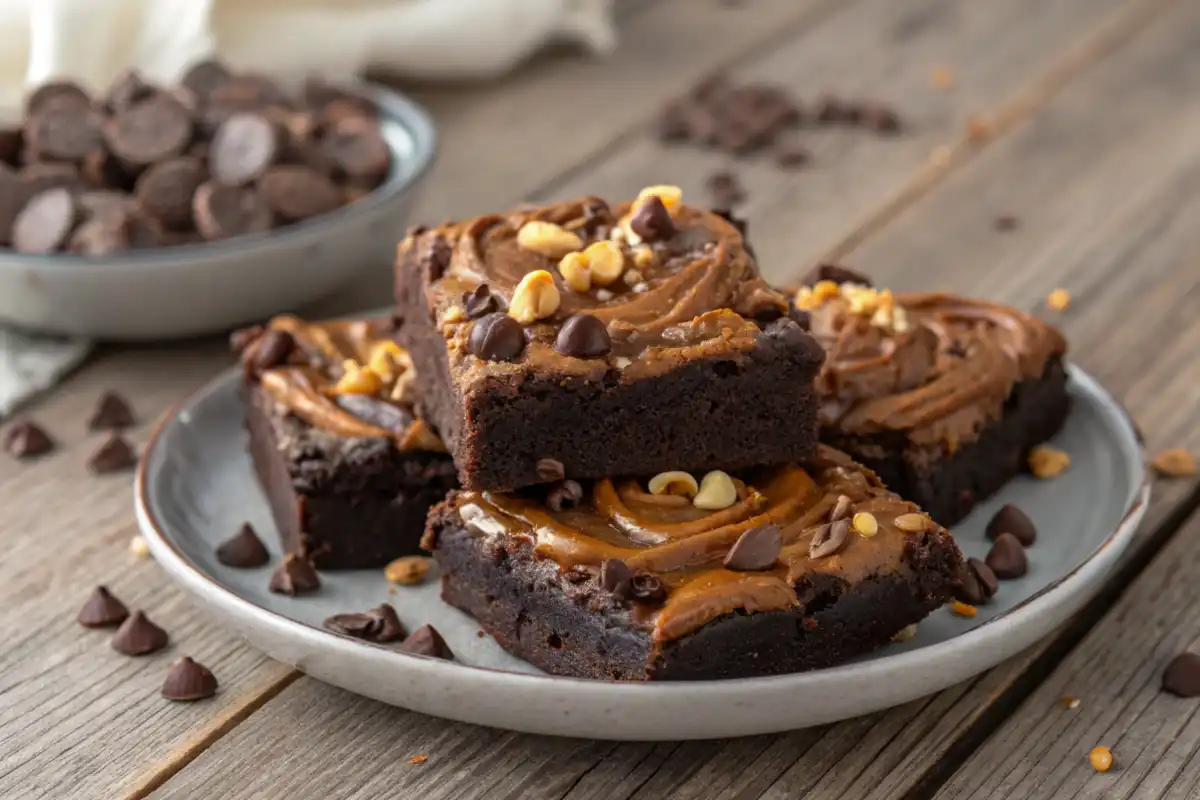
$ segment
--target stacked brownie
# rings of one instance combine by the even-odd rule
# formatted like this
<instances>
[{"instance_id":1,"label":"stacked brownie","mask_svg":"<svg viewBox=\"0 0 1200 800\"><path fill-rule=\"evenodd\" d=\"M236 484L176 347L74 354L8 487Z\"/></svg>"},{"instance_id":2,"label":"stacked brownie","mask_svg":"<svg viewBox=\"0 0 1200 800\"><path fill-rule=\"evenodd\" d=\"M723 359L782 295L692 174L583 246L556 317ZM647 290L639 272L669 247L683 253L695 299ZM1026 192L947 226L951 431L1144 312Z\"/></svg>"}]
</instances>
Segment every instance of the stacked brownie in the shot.
<instances>
[{"instance_id":1,"label":"stacked brownie","mask_svg":"<svg viewBox=\"0 0 1200 800\"><path fill-rule=\"evenodd\" d=\"M444 600L469 612L507 650L557 674L628 680L720 678L780 673L829 665L876 648L947 600L962 560L950 535L916 507L888 491L871 471L817 442L819 402L814 385L825 357L820 345L790 313L788 298L765 284L736 224L718 214L684 205L676 187L645 189L635 201L612 206L594 197L413 231L399 247L397 264L398 338L412 355L416 408L442 435L464 486L431 512L424 542L441 564Z\"/></svg>"}]
</instances>

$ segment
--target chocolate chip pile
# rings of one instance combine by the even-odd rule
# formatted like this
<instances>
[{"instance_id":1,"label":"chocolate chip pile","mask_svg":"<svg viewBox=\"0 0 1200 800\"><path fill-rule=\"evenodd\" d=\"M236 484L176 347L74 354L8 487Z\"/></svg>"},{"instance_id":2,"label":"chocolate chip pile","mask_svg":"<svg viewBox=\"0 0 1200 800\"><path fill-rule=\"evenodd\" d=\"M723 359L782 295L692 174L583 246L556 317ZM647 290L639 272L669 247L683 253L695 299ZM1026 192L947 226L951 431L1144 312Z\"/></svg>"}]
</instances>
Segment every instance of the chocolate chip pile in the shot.
<instances>
[{"instance_id":1,"label":"chocolate chip pile","mask_svg":"<svg viewBox=\"0 0 1200 800\"><path fill-rule=\"evenodd\" d=\"M46 83L27 97L24 122L19 128L0 130L0 244L28 254L67 252L95 256L128 250L198 243L265 231L332 211L369 193L386 178L392 158L379 126L377 111L371 101L313 79L295 96L264 76L233 73L220 63L209 61L193 65L178 87L154 87L132 72L119 80L101 97L93 97L73 82Z\"/></svg>"}]
</instances>

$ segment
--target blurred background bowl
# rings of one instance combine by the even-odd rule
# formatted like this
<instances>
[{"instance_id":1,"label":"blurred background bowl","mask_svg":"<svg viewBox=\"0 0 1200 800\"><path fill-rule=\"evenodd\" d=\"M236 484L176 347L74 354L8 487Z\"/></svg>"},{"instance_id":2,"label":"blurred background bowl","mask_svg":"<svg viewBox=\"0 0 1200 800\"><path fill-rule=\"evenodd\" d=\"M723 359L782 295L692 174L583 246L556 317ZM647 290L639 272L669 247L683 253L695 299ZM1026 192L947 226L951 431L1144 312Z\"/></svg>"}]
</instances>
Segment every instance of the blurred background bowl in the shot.
<instances>
[{"instance_id":1,"label":"blurred background bowl","mask_svg":"<svg viewBox=\"0 0 1200 800\"><path fill-rule=\"evenodd\" d=\"M436 156L436 133L431 119L421 107L390 89L374 84L345 87L374 100L379 109L381 130L392 153L392 172L378 188L358 201L323 215L261 234L244 235L211 243L132 251L100 258L69 254L29 255L0 249L0 322L35 331L123 341L171 339L220 332L285 311L294 310L326 297L366 270L390 268L398 241L402 238L423 180Z\"/></svg>"}]
</instances>

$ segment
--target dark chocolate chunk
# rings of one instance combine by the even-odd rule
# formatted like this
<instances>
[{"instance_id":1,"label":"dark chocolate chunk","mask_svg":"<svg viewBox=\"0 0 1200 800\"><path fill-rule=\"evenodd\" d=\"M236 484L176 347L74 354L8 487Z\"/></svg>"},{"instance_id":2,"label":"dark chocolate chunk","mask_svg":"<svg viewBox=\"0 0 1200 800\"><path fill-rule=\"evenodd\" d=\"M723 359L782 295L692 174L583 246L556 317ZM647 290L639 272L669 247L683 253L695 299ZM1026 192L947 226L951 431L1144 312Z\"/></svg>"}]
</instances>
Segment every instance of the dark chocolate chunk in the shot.
<instances>
[{"instance_id":1,"label":"dark chocolate chunk","mask_svg":"<svg viewBox=\"0 0 1200 800\"><path fill-rule=\"evenodd\" d=\"M134 194L142 210L169 226L175 227L188 226L193 219L193 199L196 191L207 178L205 167L198 159L188 156L163 161L152 165L140 176L135 185Z\"/></svg>"},{"instance_id":2,"label":"dark chocolate chunk","mask_svg":"<svg viewBox=\"0 0 1200 800\"><path fill-rule=\"evenodd\" d=\"M321 142L322 153L334 164L339 172L351 178L377 182L387 174L391 161L389 148L382 135L377 120L360 116L355 116L340 120Z\"/></svg>"},{"instance_id":3,"label":"dark chocolate chunk","mask_svg":"<svg viewBox=\"0 0 1200 800\"><path fill-rule=\"evenodd\" d=\"M364 612L352 612L333 615L325 619L323 623L324 627L336 633L377 643L386 643L406 638L406 632L393 606L385 603Z\"/></svg>"},{"instance_id":4,"label":"dark chocolate chunk","mask_svg":"<svg viewBox=\"0 0 1200 800\"><path fill-rule=\"evenodd\" d=\"M409 411L402 407L373 396L358 394L345 394L337 396L336 401L340 407L371 425L396 433L404 433L416 419Z\"/></svg>"},{"instance_id":5,"label":"dark chocolate chunk","mask_svg":"<svg viewBox=\"0 0 1200 800\"><path fill-rule=\"evenodd\" d=\"M258 188L268 206L284 219L298 221L331 211L343 205L343 191L328 177L310 167L299 165L280 165L268 169L258 182Z\"/></svg>"},{"instance_id":6,"label":"dark chocolate chunk","mask_svg":"<svg viewBox=\"0 0 1200 800\"><path fill-rule=\"evenodd\" d=\"M41 85L26 97L25 113L27 117L33 116L48 108L69 106L84 107L90 106L91 100L87 92L76 83L69 81L53 81Z\"/></svg>"},{"instance_id":7,"label":"dark chocolate chunk","mask_svg":"<svg viewBox=\"0 0 1200 800\"><path fill-rule=\"evenodd\" d=\"M468 351L480 359L491 361L506 361L514 359L520 355L525 345L524 333L520 323L505 313L495 312L476 320L472 325L468 340Z\"/></svg>"},{"instance_id":8,"label":"dark chocolate chunk","mask_svg":"<svg viewBox=\"0 0 1200 800\"><path fill-rule=\"evenodd\" d=\"M216 556L219 563L234 568L255 568L263 566L269 562L270 558L269 553L252 526L247 522L242 524L234 535L219 545L216 549Z\"/></svg>"},{"instance_id":9,"label":"dark chocolate chunk","mask_svg":"<svg viewBox=\"0 0 1200 800\"><path fill-rule=\"evenodd\" d=\"M1200 655L1190 652L1185 652L1176 656L1169 662L1162 675L1162 686L1163 690L1174 695L1185 698L1200 696Z\"/></svg>"},{"instance_id":10,"label":"dark chocolate chunk","mask_svg":"<svg viewBox=\"0 0 1200 800\"><path fill-rule=\"evenodd\" d=\"M208 162L214 179L225 185L240 186L260 178L278 159L281 147L279 132L276 126L261 114L250 112L238 112L229 117L219 128L212 140L208 156Z\"/></svg>"},{"instance_id":11,"label":"dark chocolate chunk","mask_svg":"<svg viewBox=\"0 0 1200 800\"><path fill-rule=\"evenodd\" d=\"M135 103L112 117L104 127L104 138L110 151L124 163L134 166L145 166L182 153L191 143L193 132L192 120L188 110L173 97L167 94L157 94Z\"/></svg>"},{"instance_id":12,"label":"dark chocolate chunk","mask_svg":"<svg viewBox=\"0 0 1200 800\"><path fill-rule=\"evenodd\" d=\"M129 615L128 609L122 602L109 592L105 586L101 585L95 588L77 614L77 622L85 627L94 628L119 626Z\"/></svg>"},{"instance_id":13,"label":"dark chocolate chunk","mask_svg":"<svg viewBox=\"0 0 1200 800\"><path fill-rule=\"evenodd\" d=\"M89 469L93 474L100 475L121 471L137 466L138 458L136 451L119 433L114 433L92 454L87 463Z\"/></svg>"},{"instance_id":14,"label":"dark chocolate chunk","mask_svg":"<svg viewBox=\"0 0 1200 800\"><path fill-rule=\"evenodd\" d=\"M44 430L34 422L26 420L12 425L4 435L4 448L12 456L19 459L34 458L50 452L54 449L54 442Z\"/></svg>"},{"instance_id":15,"label":"dark chocolate chunk","mask_svg":"<svg viewBox=\"0 0 1200 800\"><path fill-rule=\"evenodd\" d=\"M84 183L76 166L64 163L35 163L24 167L17 174L18 183L23 187L26 197L32 197L48 190L59 188L66 189L73 193L84 189Z\"/></svg>"},{"instance_id":16,"label":"dark chocolate chunk","mask_svg":"<svg viewBox=\"0 0 1200 800\"><path fill-rule=\"evenodd\" d=\"M448 660L453 660L453 653L439 632L431 625L423 625L406 638L400 646L400 650L407 653L438 658Z\"/></svg>"},{"instance_id":17,"label":"dark chocolate chunk","mask_svg":"<svg viewBox=\"0 0 1200 800\"><path fill-rule=\"evenodd\" d=\"M107 216L120 216L131 210L132 202L129 196L120 192L109 190L91 190L79 194L76 199L82 214L89 219Z\"/></svg>"},{"instance_id":18,"label":"dark chocolate chunk","mask_svg":"<svg viewBox=\"0 0 1200 800\"><path fill-rule=\"evenodd\" d=\"M14 248L22 253L43 254L60 250L66 242L79 217L78 207L71 193L67 189L57 188L41 192L29 200L14 221L12 236Z\"/></svg>"},{"instance_id":19,"label":"dark chocolate chunk","mask_svg":"<svg viewBox=\"0 0 1200 800\"><path fill-rule=\"evenodd\" d=\"M629 597L636 602L652 605L660 604L666 599L667 590L661 579L654 575L646 572L639 572L631 578L629 586Z\"/></svg>"},{"instance_id":20,"label":"dark chocolate chunk","mask_svg":"<svg viewBox=\"0 0 1200 800\"><path fill-rule=\"evenodd\" d=\"M1006 214L997 216L993 222L993 226L997 231L1004 232L1008 232L1016 229L1019 225L1019 221L1017 217L1013 215Z\"/></svg>"},{"instance_id":21,"label":"dark chocolate chunk","mask_svg":"<svg viewBox=\"0 0 1200 800\"><path fill-rule=\"evenodd\" d=\"M174 701L193 701L210 698L215 695L218 688L218 681L208 668L185 655L170 668L161 689L161 694L166 699Z\"/></svg>"},{"instance_id":22,"label":"dark chocolate chunk","mask_svg":"<svg viewBox=\"0 0 1200 800\"><path fill-rule=\"evenodd\" d=\"M168 245L171 240L161 223L154 218L142 213L134 213L125 217L125 232L132 248L137 249L155 248Z\"/></svg>"},{"instance_id":23,"label":"dark chocolate chunk","mask_svg":"<svg viewBox=\"0 0 1200 800\"><path fill-rule=\"evenodd\" d=\"M982 605L989 601L998 591L998 579L990 567L985 562L973 557L966 559L962 566L959 575L959 584L955 591L956 599L974 606Z\"/></svg>"},{"instance_id":24,"label":"dark chocolate chunk","mask_svg":"<svg viewBox=\"0 0 1200 800\"><path fill-rule=\"evenodd\" d=\"M990 539L994 540L1002 533L1007 532L1012 534L1025 547L1032 546L1036 540L1036 529L1031 519L1017 506L1010 504L1005 504L991 519L986 526L985 535Z\"/></svg>"},{"instance_id":25,"label":"dark chocolate chunk","mask_svg":"<svg viewBox=\"0 0 1200 800\"><path fill-rule=\"evenodd\" d=\"M565 470L564 465L560 461L550 458L544 458L537 462L536 469L538 476L545 482L553 482L565 480Z\"/></svg>"},{"instance_id":26,"label":"dark chocolate chunk","mask_svg":"<svg viewBox=\"0 0 1200 800\"><path fill-rule=\"evenodd\" d=\"M226 84L232 79L232 75L224 64L215 60L205 60L192 65L182 78L182 84L200 98L206 98L215 89Z\"/></svg>"},{"instance_id":27,"label":"dark chocolate chunk","mask_svg":"<svg viewBox=\"0 0 1200 800\"><path fill-rule=\"evenodd\" d=\"M266 232L274 226L274 215L270 207L256 189L249 187L228 187L209 181L198 187L193 198L193 217L196 228L206 240L216 240L245 234Z\"/></svg>"},{"instance_id":28,"label":"dark chocolate chunk","mask_svg":"<svg viewBox=\"0 0 1200 800\"><path fill-rule=\"evenodd\" d=\"M472 291L463 293L463 304L468 318L477 319L485 315L506 310L503 299L491 292L487 284L483 282Z\"/></svg>"},{"instance_id":29,"label":"dark chocolate chunk","mask_svg":"<svg viewBox=\"0 0 1200 800\"><path fill-rule=\"evenodd\" d=\"M995 574L997 578L1006 580L1019 578L1025 575L1028 567L1027 558L1023 547L1018 539L1012 533L1002 532L996 538L985 559L985 563Z\"/></svg>"},{"instance_id":30,"label":"dark chocolate chunk","mask_svg":"<svg viewBox=\"0 0 1200 800\"><path fill-rule=\"evenodd\" d=\"M623 560L610 558L604 560L601 564L599 579L600 584L603 589L612 593L617 600L621 601L627 598L633 576L633 572Z\"/></svg>"},{"instance_id":31,"label":"dark chocolate chunk","mask_svg":"<svg viewBox=\"0 0 1200 800\"><path fill-rule=\"evenodd\" d=\"M320 587L320 579L311 562L304 556L294 553L288 553L281 564L272 575L269 582L269 590L275 593L294 596L315 591Z\"/></svg>"},{"instance_id":32,"label":"dark chocolate chunk","mask_svg":"<svg viewBox=\"0 0 1200 800\"><path fill-rule=\"evenodd\" d=\"M140 610L135 610L120 626L113 635L110 644L113 649L120 653L130 656L146 655L159 651L167 646L169 639L167 632L155 624Z\"/></svg>"},{"instance_id":33,"label":"dark chocolate chunk","mask_svg":"<svg viewBox=\"0 0 1200 800\"><path fill-rule=\"evenodd\" d=\"M576 314L569 317L561 326L555 342L555 350L562 355L577 358L597 358L606 355L611 349L611 340L605 324L598 318L589 314Z\"/></svg>"},{"instance_id":34,"label":"dark chocolate chunk","mask_svg":"<svg viewBox=\"0 0 1200 800\"><path fill-rule=\"evenodd\" d=\"M115 391L107 390L101 396L88 422L88 430L116 430L131 427L135 424L135 417L127 401Z\"/></svg>"},{"instance_id":35,"label":"dark chocolate chunk","mask_svg":"<svg viewBox=\"0 0 1200 800\"><path fill-rule=\"evenodd\" d=\"M583 493L581 485L576 481L568 479L553 487L547 494L546 504L552 511L557 512L576 507L582 501Z\"/></svg>"},{"instance_id":36,"label":"dark chocolate chunk","mask_svg":"<svg viewBox=\"0 0 1200 800\"><path fill-rule=\"evenodd\" d=\"M774 155L776 164L784 168L792 169L806 165L812 161L811 152L805 147L797 143L787 143L777 146Z\"/></svg>"},{"instance_id":37,"label":"dark chocolate chunk","mask_svg":"<svg viewBox=\"0 0 1200 800\"><path fill-rule=\"evenodd\" d=\"M583 223L582 230L588 235L596 235L602 227L611 225L613 221L611 209L605 200L595 197L589 197L582 204Z\"/></svg>"},{"instance_id":38,"label":"dark chocolate chunk","mask_svg":"<svg viewBox=\"0 0 1200 800\"><path fill-rule=\"evenodd\" d=\"M830 124L850 121L851 113L847 104L839 97L827 94L821 97L817 104L814 118L820 123Z\"/></svg>"},{"instance_id":39,"label":"dark chocolate chunk","mask_svg":"<svg viewBox=\"0 0 1200 800\"><path fill-rule=\"evenodd\" d=\"M296 344L293 335L285 330L270 329L257 338L243 351L242 356L243 363L252 374L257 374L285 363L295 348Z\"/></svg>"},{"instance_id":40,"label":"dark chocolate chunk","mask_svg":"<svg viewBox=\"0 0 1200 800\"><path fill-rule=\"evenodd\" d=\"M802 281L802 285L812 286L821 281L831 281L838 284L857 284L870 287L872 283L871 279L863 274L851 269L836 265L828 264L821 264L810 271Z\"/></svg>"},{"instance_id":41,"label":"dark chocolate chunk","mask_svg":"<svg viewBox=\"0 0 1200 800\"><path fill-rule=\"evenodd\" d=\"M644 241L649 242L663 241L672 237L676 231L673 220L669 212L658 195L651 195L641 202L629 222L630 229Z\"/></svg>"},{"instance_id":42,"label":"dark chocolate chunk","mask_svg":"<svg viewBox=\"0 0 1200 800\"><path fill-rule=\"evenodd\" d=\"M87 256L103 256L127 249L131 246L128 225L128 216L123 213L119 215L105 215L88 219L76 228L72 234L67 247L69 252Z\"/></svg>"},{"instance_id":43,"label":"dark chocolate chunk","mask_svg":"<svg viewBox=\"0 0 1200 800\"><path fill-rule=\"evenodd\" d=\"M899 116L894 110L876 101L866 101L858 106L857 123L862 126L876 132L886 134L893 134L899 132L902 126Z\"/></svg>"},{"instance_id":44,"label":"dark chocolate chunk","mask_svg":"<svg viewBox=\"0 0 1200 800\"><path fill-rule=\"evenodd\" d=\"M136 70L131 70L117 79L109 89L105 97L104 105L111 112L119 112L139 101L146 99L157 91L155 87L145 82Z\"/></svg>"},{"instance_id":45,"label":"dark chocolate chunk","mask_svg":"<svg viewBox=\"0 0 1200 800\"><path fill-rule=\"evenodd\" d=\"M770 569L777 562L782 546L782 531L778 525L766 524L745 531L734 544L726 555L723 565L728 569L738 571L757 571Z\"/></svg>"},{"instance_id":46,"label":"dark chocolate chunk","mask_svg":"<svg viewBox=\"0 0 1200 800\"><path fill-rule=\"evenodd\" d=\"M811 559L823 558L835 554L840 551L848 539L850 531L849 521L845 519L840 519L821 526L810 540L809 555Z\"/></svg>"},{"instance_id":47,"label":"dark chocolate chunk","mask_svg":"<svg viewBox=\"0 0 1200 800\"><path fill-rule=\"evenodd\" d=\"M83 159L88 153L100 149L103 143L98 116L86 106L65 105L49 108L33 117L25 124L25 143L39 160L77 162Z\"/></svg>"}]
</instances>

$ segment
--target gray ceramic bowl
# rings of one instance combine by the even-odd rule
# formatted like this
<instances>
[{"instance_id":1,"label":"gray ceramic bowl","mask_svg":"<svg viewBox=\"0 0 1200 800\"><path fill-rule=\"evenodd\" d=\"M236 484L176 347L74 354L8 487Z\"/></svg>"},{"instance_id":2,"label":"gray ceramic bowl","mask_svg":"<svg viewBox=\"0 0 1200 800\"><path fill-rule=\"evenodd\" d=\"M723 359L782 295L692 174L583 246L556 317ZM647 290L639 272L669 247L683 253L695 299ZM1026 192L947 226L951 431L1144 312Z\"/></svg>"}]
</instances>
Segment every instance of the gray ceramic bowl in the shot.
<instances>
[{"instance_id":1,"label":"gray ceramic bowl","mask_svg":"<svg viewBox=\"0 0 1200 800\"><path fill-rule=\"evenodd\" d=\"M426 111L404 97L374 83L348 87L374 100L380 108L383 133L393 155L393 168L385 182L367 197L325 215L265 233L237 237L215 243L136 251L99 259L67 254L35 256L0 249L0 321L32 330L115 340L147 340L173 338L218 332L286 310L292 310L325 297L365 270L387 268L407 225L422 180L436 158L436 131Z\"/></svg>"}]
</instances>

